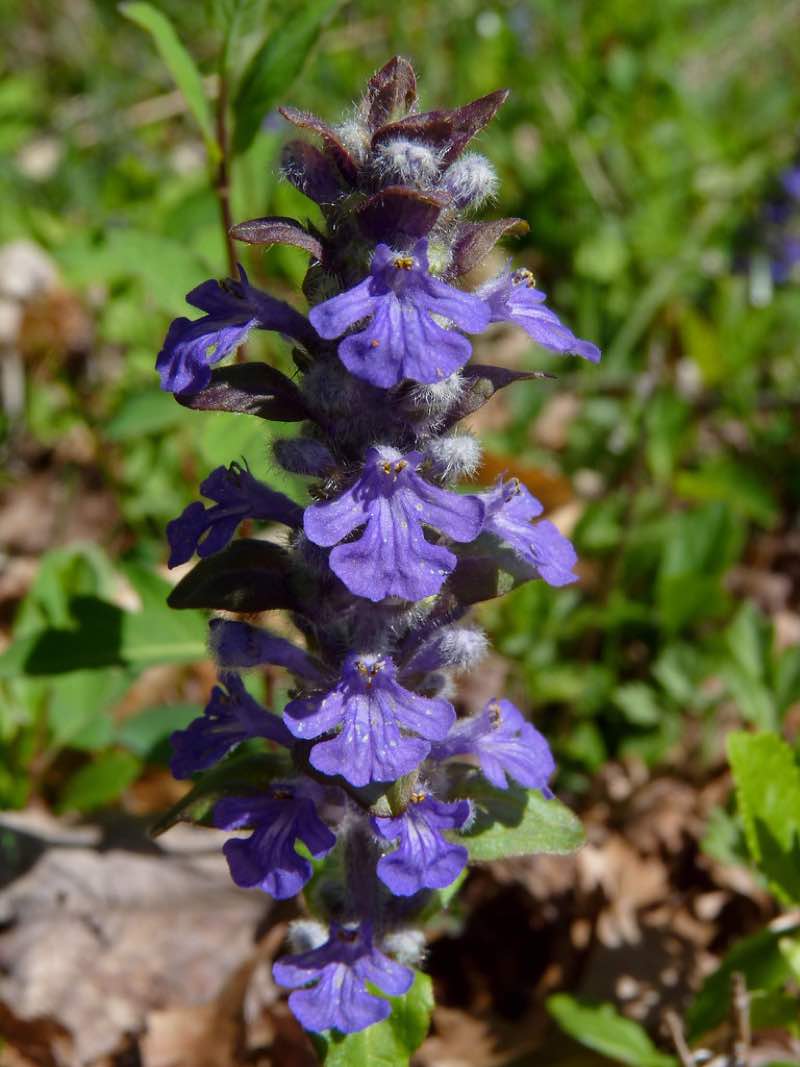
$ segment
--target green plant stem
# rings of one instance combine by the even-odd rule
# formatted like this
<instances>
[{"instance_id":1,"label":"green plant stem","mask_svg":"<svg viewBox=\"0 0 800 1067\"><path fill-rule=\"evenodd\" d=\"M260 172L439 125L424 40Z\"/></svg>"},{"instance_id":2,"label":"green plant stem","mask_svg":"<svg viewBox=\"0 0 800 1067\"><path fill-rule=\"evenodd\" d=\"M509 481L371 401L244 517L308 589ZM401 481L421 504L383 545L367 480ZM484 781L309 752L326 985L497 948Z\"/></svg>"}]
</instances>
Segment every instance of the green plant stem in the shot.
<instances>
[{"instance_id":1,"label":"green plant stem","mask_svg":"<svg viewBox=\"0 0 800 1067\"><path fill-rule=\"evenodd\" d=\"M229 273L231 277L236 277L237 261L233 240L230 231L233 224L230 201L230 184L229 145L227 122L228 86L227 72L222 68L219 77L219 85L216 110L216 136L219 149L219 162L216 168L213 184L215 195L218 202L227 255Z\"/></svg>"}]
</instances>

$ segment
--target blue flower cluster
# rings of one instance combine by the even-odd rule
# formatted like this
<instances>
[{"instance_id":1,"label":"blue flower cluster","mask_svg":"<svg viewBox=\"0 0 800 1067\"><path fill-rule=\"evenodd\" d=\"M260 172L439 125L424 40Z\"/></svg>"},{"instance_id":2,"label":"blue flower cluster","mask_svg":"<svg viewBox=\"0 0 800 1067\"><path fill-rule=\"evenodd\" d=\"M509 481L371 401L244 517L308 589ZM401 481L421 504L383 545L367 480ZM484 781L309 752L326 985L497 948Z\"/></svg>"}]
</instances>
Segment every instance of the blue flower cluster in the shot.
<instances>
[{"instance_id":1,"label":"blue flower cluster","mask_svg":"<svg viewBox=\"0 0 800 1067\"><path fill-rule=\"evenodd\" d=\"M501 91L452 111L417 112L415 73L398 57L372 77L355 120L336 128L307 113L284 109L289 122L318 136L321 147L295 140L284 151L284 175L318 204L328 225L326 234L286 219L256 219L234 228L234 235L251 243L290 242L312 257L303 290L312 306L308 316L252 287L243 270L238 281L205 282L187 297L205 316L173 322L157 362L163 386L190 408L239 412L300 425L300 435L274 442L275 460L288 471L313 479L306 508L262 484L237 463L214 471L200 487L211 506L195 501L168 528L171 567L202 557L170 597L175 606L204 606L229 613L211 621L211 646L222 674L203 715L172 737L174 775L183 779L227 763L237 745L269 753L272 772L224 789L212 812L215 826L235 833L224 847L234 881L284 900L304 888L325 856L314 900L329 924L326 933L274 965L275 981L291 989L291 1008L306 1029L356 1032L390 1014L388 996L405 993L414 978L407 953L398 959L395 936L412 922L433 892L451 885L465 868L472 803L460 790L467 763L494 788L547 789L555 766L546 741L507 699L491 699L479 714L459 718L452 702L454 673L474 667L488 649L483 633L463 621L470 604L498 594L497 574L510 557L517 581L537 578L557 587L574 581L575 552L528 490L513 478L477 494L457 492L454 485L480 464L479 442L457 425L497 390L526 375L470 364L471 340L497 322L516 324L550 350L597 361L601 353L562 324L527 271L505 269L472 293L457 285L520 220L466 221L463 214L483 202L496 184L489 161L464 149L506 98ZM298 382L263 364L239 363L216 367L254 328L277 331L293 341ZM296 686L281 716L258 704L239 672L265 663L286 668ZM302 641L296 642L228 615L287 607ZM252 523L281 524L289 532L269 540ZM234 538L245 520L248 536Z\"/></svg>"}]
</instances>

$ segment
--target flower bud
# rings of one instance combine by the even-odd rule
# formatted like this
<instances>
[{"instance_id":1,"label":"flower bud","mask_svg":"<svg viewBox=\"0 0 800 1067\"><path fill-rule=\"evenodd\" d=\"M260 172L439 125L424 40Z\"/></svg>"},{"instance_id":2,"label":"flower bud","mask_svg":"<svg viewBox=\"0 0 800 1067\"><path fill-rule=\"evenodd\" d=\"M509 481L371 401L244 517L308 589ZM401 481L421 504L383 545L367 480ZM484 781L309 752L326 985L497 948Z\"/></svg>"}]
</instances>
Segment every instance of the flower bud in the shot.
<instances>
[{"instance_id":1,"label":"flower bud","mask_svg":"<svg viewBox=\"0 0 800 1067\"><path fill-rule=\"evenodd\" d=\"M452 196L454 205L459 209L470 208L476 209L495 197L498 181L496 173L490 162L484 157L476 153L468 153L452 164L442 178L441 185Z\"/></svg>"},{"instance_id":2,"label":"flower bud","mask_svg":"<svg viewBox=\"0 0 800 1067\"><path fill-rule=\"evenodd\" d=\"M379 174L389 183L397 182L421 185L427 185L435 180L440 170L440 157L436 149L421 142L402 138L396 138L380 143L375 150L374 158L375 166Z\"/></svg>"},{"instance_id":3,"label":"flower bud","mask_svg":"<svg viewBox=\"0 0 800 1067\"><path fill-rule=\"evenodd\" d=\"M481 629L452 625L440 628L417 650L404 668L404 672L433 671L442 668L454 668L458 670L465 670L474 666L484 658L488 649L488 641L485 633Z\"/></svg>"},{"instance_id":4,"label":"flower bud","mask_svg":"<svg viewBox=\"0 0 800 1067\"><path fill-rule=\"evenodd\" d=\"M426 445L424 453L436 475L447 480L455 480L465 477L471 477L478 469L481 459L481 448L477 439L467 432L431 439Z\"/></svg>"},{"instance_id":5,"label":"flower bud","mask_svg":"<svg viewBox=\"0 0 800 1067\"><path fill-rule=\"evenodd\" d=\"M273 445L273 453L277 462L282 468L290 473L309 476L322 477L330 473L335 468L335 461L330 451L323 443L310 438L301 437L276 440Z\"/></svg>"}]
</instances>

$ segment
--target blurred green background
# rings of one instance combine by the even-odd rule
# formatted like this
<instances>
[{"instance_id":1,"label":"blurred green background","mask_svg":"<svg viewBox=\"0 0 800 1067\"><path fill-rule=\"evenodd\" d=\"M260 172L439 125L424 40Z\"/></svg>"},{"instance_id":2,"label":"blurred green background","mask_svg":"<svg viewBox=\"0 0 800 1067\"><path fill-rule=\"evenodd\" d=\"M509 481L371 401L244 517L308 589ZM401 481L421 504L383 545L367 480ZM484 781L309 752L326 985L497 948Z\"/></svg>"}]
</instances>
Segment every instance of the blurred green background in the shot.
<instances>
[{"instance_id":1,"label":"blurred green background","mask_svg":"<svg viewBox=\"0 0 800 1067\"><path fill-rule=\"evenodd\" d=\"M630 758L699 777L723 759L723 729L744 723L797 735L791 709L800 695L800 532L797 528L800 290L791 277L773 278L770 256L796 223L789 210L774 211L781 175L795 158L800 110L800 3L783 0L669 0L650 6L619 0L456 0L392 5L365 0L337 8L303 71L279 98L334 120L353 105L370 73L398 51L415 61L424 107L449 106L507 85L512 98L478 144L496 165L503 184L493 213L524 217L532 232L507 250L533 270L570 327L605 350L600 367L558 358L502 330L478 355L555 373L558 381L525 383L481 413L488 483L504 467L525 478L577 542L583 581L564 591L533 583L478 612L496 644L495 678L532 716L557 747L562 788L580 795L607 759ZM270 461L263 423L186 411L158 390L153 363L170 319L187 311L182 297L204 278L226 274L225 251L202 140L150 38L107 1L0 0L3 49L0 89L0 218L1 502L0 807L21 807L36 797L62 811L87 811L121 797L136 811L168 799L164 738L199 708L211 682L200 615L167 610L164 525L191 500L212 467L244 456L258 476L285 480ZM289 131L282 120L265 115L266 123L234 171L234 218L313 213L313 206L278 178L278 152ZM203 3L160 2L198 62L211 97L221 36ZM293 299L306 265L297 250L243 251L247 268L269 291ZM250 2L230 62L244 65L268 29L286 17L279 5ZM264 337L251 349L288 369L286 346ZM733 846L721 811L717 848Z\"/></svg>"}]
</instances>

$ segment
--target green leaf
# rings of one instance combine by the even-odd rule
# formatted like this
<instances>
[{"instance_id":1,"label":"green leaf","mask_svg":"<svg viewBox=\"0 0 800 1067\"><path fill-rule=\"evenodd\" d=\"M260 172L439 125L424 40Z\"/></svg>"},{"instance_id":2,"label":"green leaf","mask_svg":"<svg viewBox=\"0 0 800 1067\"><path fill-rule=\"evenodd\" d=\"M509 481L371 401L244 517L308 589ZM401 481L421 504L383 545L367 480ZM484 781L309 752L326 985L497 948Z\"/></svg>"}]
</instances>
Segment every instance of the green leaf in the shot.
<instances>
[{"instance_id":1,"label":"green leaf","mask_svg":"<svg viewBox=\"0 0 800 1067\"><path fill-rule=\"evenodd\" d=\"M455 795L468 797L476 803L476 817L468 831L462 834L451 834L452 839L467 846L472 861L490 861L503 858L541 853L568 854L580 848L585 842L584 830L578 818L557 799L545 799L538 790L526 790L513 786L506 790L495 789L478 775L467 775L464 781L455 790Z\"/></svg>"},{"instance_id":2,"label":"green leaf","mask_svg":"<svg viewBox=\"0 0 800 1067\"><path fill-rule=\"evenodd\" d=\"M61 794L59 802L59 811L75 810L85 812L101 807L117 799L128 786L136 779L141 766L140 761L130 753L119 751L109 751L100 755L81 769L68 780Z\"/></svg>"},{"instance_id":3,"label":"green leaf","mask_svg":"<svg viewBox=\"0 0 800 1067\"><path fill-rule=\"evenodd\" d=\"M611 1004L586 1004L566 994L557 994L547 999L548 1010L560 1027L575 1040L614 1061L634 1067L677 1067L677 1060L673 1057L659 1052L641 1025L620 1015Z\"/></svg>"},{"instance_id":4,"label":"green leaf","mask_svg":"<svg viewBox=\"0 0 800 1067\"><path fill-rule=\"evenodd\" d=\"M117 732L117 739L119 743L139 757L150 762L167 762L169 757L167 741L172 732L186 728L201 712L196 706L181 704L149 708L125 720L120 726Z\"/></svg>"},{"instance_id":5,"label":"green leaf","mask_svg":"<svg viewBox=\"0 0 800 1067\"><path fill-rule=\"evenodd\" d=\"M219 150L215 137L211 112L200 73L191 56L179 38L173 25L163 13L151 4L143 1L120 4L120 12L151 35L159 53L186 102L200 129L212 161L219 158Z\"/></svg>"},{"instance_id":6,"label":"green leaf","mask_svg":"<svg viewBox=\"0 0 800 1067\"><path fill-rule=\"evenodd\" d=\"M123 696L130 684L130 677L127 672L113 668L102 670L82 670L63 675L52 682L49 687L48 718L53 744L57 747L68 745L79 748L92 749L108 745L113 735L113 726L109 713L111 709Z\"/></svg>"},{"instance_id":7,"label":"green leaf","mask_svg":"<svg viewBox=\"0 0 800 1067\"><path fill-rule=\"evenodd\" d=\"M235 612L256 613L267 610L283 609L294 611L300 608L297 576L293 571L291 557L284 548L270 542L246 538L238 538L225 548L209 557L201 560L186 574L170 593L168 600L169 606L174 609L222 609Z\"/></svg>"},{"instance_id":8,"label":"green leaf","mask_svg":"<svg viewBox=\"0 0 800 1067\"><path fill-rule=\"evenodd\" d=\"M392 1013L389 1018L355 1034L344 1035L332 1030L320 1035L312 1035L313 1042L322 1063L327 1067L407 1067L412 1054L421 1044L427 1034L433 1005L432 983L429 976L418 971L410 991L401 997L383 997L392 1004ZM379 990L370 990L379 996Z\"/></svg>"},{"instance_id":9,"label":"green leaf","mask_svg":"<svg viewBox=\"0 0 800 1067\"><path fill-rule=\"evenodd\" d=\"M235 120L233 151L238 154L245 152L254 139L265 116L286 93L301 71L320 33L326 19L342 0L308 0L300 8L290 9L285 19L253 56L242 77L233 105Z\"/></svg>"},{"instance_id":10,"label":"green leaf","mask_svg":"<svg viewBox=\"0 0 800 1067\"><path fill-rule=\"evenodd\" d=\"M655 725L661 720L664 710L660 704L655 690L651 687L642 682L630 682L620 686L615 690L612 698L617 707L622 711L628 721L634 725L643 727Z\"/></svg>"},{"instance_id":11,"label":"green leaf","mask_svg":"<svg viewBox=\"0 0 800 1067\"><path fill-rule=\"evenodd\" d=\"M769 625L753 603L745 602L740 608L725 633L726 643L734 659L744 672L755 678L763 678L768 660L771 637Z\"/></svg>"},{"instance_id":12,"label":"green leaf","mask_svg":"<svg viewBox=\"0 0 800 1067\"><path fill-rule=\"evenodd\" d=\"M111 441L122 442L134 441L145 435L162 433L187 421L187 412L171 395L157 388L134 392L126 397L103 431Z\"/></svg>"},{"instance_id":13,"label":"green leaf","mask_svg":"<svg viewBox=\"0 0 800 1067\"><path fill-rule=\"evenodd\" d=\"M35 676L61 674L77 670L116 666L141 667L152 664L194 662L207 657L205 621L196 615L172 612L165 602L171 587L155 573L129 566L126 571L142 601L141 611L126 611L95 596L75 596L68 601L68 617L64 626L42 628L14 642L0 657L0 679L26 674Z\"/></svg>"},{"instance_id":14,"label":"green leaf","mask_svg":"<svg viewBox=\"0 0 800 1067\"><path fill-rule=\"evenodd\" d=\"M253 753L245 752L233 755L211 770L202 775L191 790L165 813L151 828L151 836L158 836L179 822L208 823L214 806L219 799L225 795L258 791L269 782L293 772L291 763L284 753Z\"/></svg>"},{"instance_id":15,"label":"green leaf","mask_svg":"<svg viewBox=\"0 0 800 1067\"><path fill-rule=\"evenodd\" d=\"M800 900L800 770L789 745L777 734L736 732L728 735L727 749L736 787L737 801L751 855L777 895L789 904Z\"/></svg>"},{"instance_id":16,"label":"green leaf","mask_svg":"<svg viewBox=\"0 0 800 1067\"><path fill-rule=\"evenodd\" d=\"M780 989L792 975L789 963L781 951L780 942L789 931L777 932L765 930L755 935L744 938L736 943L717 969L706 980L686 1013L686 1020L689 1041L695 1041L717 1026L729 1015L731 979L734 972L742 972L749 990L759 990L767 992Z\"/></svg>"}]
</instances>

